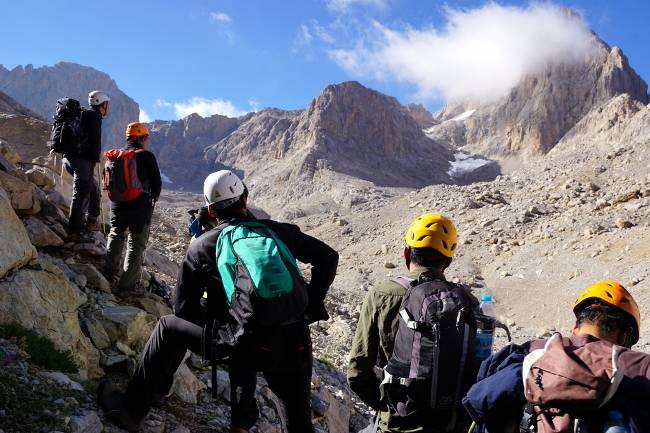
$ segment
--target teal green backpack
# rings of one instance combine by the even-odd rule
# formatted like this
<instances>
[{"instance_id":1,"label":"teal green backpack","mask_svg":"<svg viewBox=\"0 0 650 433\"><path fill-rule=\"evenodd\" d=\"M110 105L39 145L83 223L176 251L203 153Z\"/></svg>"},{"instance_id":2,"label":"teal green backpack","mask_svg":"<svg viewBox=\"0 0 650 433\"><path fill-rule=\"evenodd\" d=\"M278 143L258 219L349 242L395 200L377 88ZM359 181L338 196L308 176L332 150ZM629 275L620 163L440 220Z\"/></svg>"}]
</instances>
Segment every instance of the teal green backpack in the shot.
<instances>
[{"instance_id":1,"label":"teal green backpack","mask_svg":"<svg viewBox=\"0 0 650 433\"><path fill-rule=\"evenodd\" d=\"M217 240L216 249L217 266L232 315L242 327L249 323L265 326L273 326L294 322L302 319L308 304L308 296L306 284L290 250L269 227L259 221L244 221L224 227Z\"/></svg>"}]
</instances>

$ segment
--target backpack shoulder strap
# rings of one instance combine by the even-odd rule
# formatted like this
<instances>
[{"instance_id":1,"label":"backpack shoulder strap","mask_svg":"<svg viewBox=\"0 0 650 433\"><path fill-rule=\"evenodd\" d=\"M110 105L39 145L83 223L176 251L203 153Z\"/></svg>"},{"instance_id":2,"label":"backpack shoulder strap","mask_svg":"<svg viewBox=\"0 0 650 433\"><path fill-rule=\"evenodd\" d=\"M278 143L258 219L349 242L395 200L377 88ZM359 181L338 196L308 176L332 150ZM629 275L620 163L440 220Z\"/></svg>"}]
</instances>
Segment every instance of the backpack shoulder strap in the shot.
<instances>
[{"instance_id":1,"label":"backpack shoulder strap","mask_svg":"<svg viewBox=\"0 0 650 433\"><path fill-rule=\"evenodd\" d=\"M397 276L393 278L390 280L398 284L407 290L409 290L412 286L412 282L415 281L413 278L402 276Z\"/></svg>"}]
</instances>

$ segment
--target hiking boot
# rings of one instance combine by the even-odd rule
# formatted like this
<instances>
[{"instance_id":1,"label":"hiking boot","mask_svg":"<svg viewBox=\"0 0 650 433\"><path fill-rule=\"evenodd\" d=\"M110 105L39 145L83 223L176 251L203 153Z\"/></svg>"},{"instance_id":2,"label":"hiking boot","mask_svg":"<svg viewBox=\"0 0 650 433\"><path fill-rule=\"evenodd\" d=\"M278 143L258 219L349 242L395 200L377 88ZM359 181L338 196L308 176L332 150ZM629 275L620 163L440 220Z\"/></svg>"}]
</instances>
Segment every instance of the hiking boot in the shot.
<instances>
[{"instance_id":1,"label":"hiking boot","mask_svg":"<svg viewBox=\"0 0 650 433\"><path fill-rule=\"evenodd\" d=\"M98 390L98 404L104 410L105 414L115 425L132 433L141 431L143 426L145 416L135 415L131 413L125 405L125 394L117 389L110 380L105 380L100 383Z\"/></svg>"}]
</instances>

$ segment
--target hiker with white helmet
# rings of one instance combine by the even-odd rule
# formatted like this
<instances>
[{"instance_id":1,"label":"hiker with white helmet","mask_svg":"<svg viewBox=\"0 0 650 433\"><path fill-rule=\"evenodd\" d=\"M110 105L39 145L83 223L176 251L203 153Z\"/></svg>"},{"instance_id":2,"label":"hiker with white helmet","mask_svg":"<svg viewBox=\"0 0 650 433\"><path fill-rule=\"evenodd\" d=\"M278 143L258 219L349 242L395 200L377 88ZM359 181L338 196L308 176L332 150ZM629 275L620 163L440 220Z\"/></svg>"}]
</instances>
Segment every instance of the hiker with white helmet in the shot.
<instances>
[{"instance_id":1,"label":"hiker with white helmet","mask_svg":"<svg viewBox=\"0 0 650 433\"><path fill-rule=\"evenodd\" d=\"M289 433L313 433L310 408L312 361L312 352L309 323L328 318L324 303L325 296L336 275L338 254L323 242L301 232L297 226L270 220L257 220L248 211L248 190L236 174L225 169L208 175L204 183L204 199L210 213L218 222L217 227L205 233L190 244L178 276L175 297L174 315L161 317L144 349L125 393L118 391L111 382L104 381L99 388L99 402L113 422L130 431L139 431L146 415L154 403L170 391L174 374L189 349L213 363L213 394L216 395L216 361L227 362L230 381L231 432L244 433L254 425L259 415L255 395L257 372L263 373L271 390L275 393L282 405L281 419ZM306 284L295 260L312 265L310 282Z\"/></svg>"},{"instance_id":2,"label":"hiker with white helmet","mask_svg":"<svg viewBox=\"0 0 650 433\"><path fill-rule=\"evenodd\" d=\"M76 242L84 240L83 234L84 230L89 232L100 229L98 219L100 212L100 191L94 176L95 164L100 161L101 148L102 118L106 116L109 110L110 97L103 91L95 90L88 95L88 101L90 108L81 110L80 117L80 131L82 139L64 153L63 165L73 177L73 189L69 215L68 232L68 240Z\"/></svg>"},{"instance_id":3,"label":"hiker with white helmet","mask_svg":"<svg viewBox=\"0 0 650 433\"><path fill-rule=\"evenodd\" d=\"M507 432L537 432L541 433L560 432L650 432L650 405L646 402L650 391L650 355L630 349L638 341L641 322L639 308L633 297L620 283L610 280L602 280L590 285L579 294L572 309L576 319L568 338L556 333L550 338L509 345L484 361L478 375L479 380L464 397L463 404L475 423L474 433Z\"/></svg>"}]
</instances>

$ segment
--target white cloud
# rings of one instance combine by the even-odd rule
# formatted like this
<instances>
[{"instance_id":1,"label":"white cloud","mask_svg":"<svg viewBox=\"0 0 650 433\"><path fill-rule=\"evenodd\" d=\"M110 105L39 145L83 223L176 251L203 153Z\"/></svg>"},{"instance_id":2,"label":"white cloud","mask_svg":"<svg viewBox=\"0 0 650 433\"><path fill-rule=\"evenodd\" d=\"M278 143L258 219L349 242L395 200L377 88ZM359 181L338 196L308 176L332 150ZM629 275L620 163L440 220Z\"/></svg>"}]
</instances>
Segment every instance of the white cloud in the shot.
<instances>
[{"instance_id":1,"label":"white cloud","mask_svg":"<svg viewBox=\"0 0 650 433\"><path fill-rule=\"evenodd\" d=\"M222 99L209 99L201 97L194 97L185 102L177 102L173 103L175 113L178 118L182 118L194 113L196 113L203 117L207 117L216 114L232 117L238 117L247 113L247 111L237 109L234 104L230 101Z\"/></svg>"},{"instance_id":2,"label":"white cloud","mask_svg":"<svg viewBox=\"0 0 650 433\"><path fill-rule=\"evenodd\" d=\"M154 106L157 108L167 108L172 107L173 104L163 99L157 99L155 102Z\"/></svg>"},{"instance_id":3,"label":"white cloud","mask_svg":"<svg viewBox=\"0 0 650 433\"><path fill-rule=\"evenodd\" d=\"M210 15L211 20L218 23L224 24L228 24L232 23L232 19L228 14L221 12L211 12Z\"/></svg>"},{"instance_id":4,"label":"white cloud","mask_svg":"<svg viewBox=\"0 0 650 433\"><path fill-rule=\"evenodd\" d=\"M251 97L248 102L252 112L257 112L259 111L260 103L255 98Z\"/></svg>"},{"instance_id":5,"label":"white cloud","mask_svg":"<svg viewBox=\"0 0 650 433\"><path fill-rule=\"evenodd\" d=\"M309 58L313 57L312 45L318 48L318 45L313 42L320 42L326 45L333 45L336 41L336 40L328 29L320 24L317 20L313 19L307 24L301 24L298 30L296 37L294 38L292 50L295 53L301 52L306 52Z\"/></svg>"},{"instance_id":6,"label":"white cloud","mask_svg":"<svg viewBox=\"0 0 650 433\"><path fill-rule=\"evenodd\" d=\"M354 5L373 6L382 9L386 7L388 0L327 0L327 6L330 10L343 13L347 11L350 7Z\"/></svg>"},{"instance_id":7,"label":"white cloud","mask_svg":"<svg viewBox=\"0 0 650 433\"><path fill-rule=\"evenodd\" d=\"M142 109L140 109L139 117L139 121L145 123L151 122L152 120L148 114Z\"/></svg>"},{"instance_id":8,"label":"white cloud","mask_svg":"<svg viewBox=\"0 0 650 433\"><path fill-rule=\"evenodd\" d=\"M538 72L550 62L570 62L583 59L594 50L594 39L583 19L563 8L549 3L535 4L525 8L501 6L492 2L480 8L468 10L447 9L447 24L441 29L430 28L421 30L409 28L403 31L392 30L376 22L364 37L356 41L353 48L329 51L330 57L342 67L353 74L386 80L391 79L413 83L418 87L418 96L425 99L443 98L448 100L467 99L478 101L488 101L506 94L524 75Z\"/></svg>"}]
</instances>

